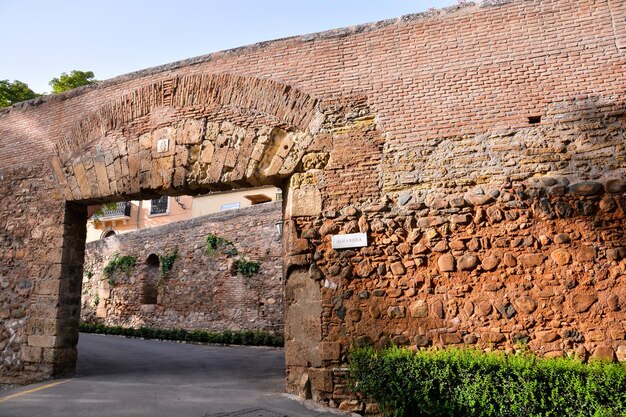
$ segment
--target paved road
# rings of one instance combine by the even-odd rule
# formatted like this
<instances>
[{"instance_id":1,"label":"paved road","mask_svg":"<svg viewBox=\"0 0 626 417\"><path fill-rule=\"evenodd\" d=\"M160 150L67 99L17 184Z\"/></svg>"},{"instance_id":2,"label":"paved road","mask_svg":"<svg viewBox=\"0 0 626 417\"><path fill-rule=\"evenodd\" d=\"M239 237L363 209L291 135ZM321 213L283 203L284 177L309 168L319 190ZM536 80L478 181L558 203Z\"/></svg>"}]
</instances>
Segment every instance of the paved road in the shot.
<instances>
[{"instance_id":1,"label":"paved road","mask_svg":"<svg viewBox=\"0 0 626 417\"><path fill-rule=\"evenodd\" d=\"M305 417L338 416L325 409L312 409L282 394L284 387L284 353L282 349L267 348L204 346L86 334L80 334L79 353L76 377L46 382L0 393L0 417L224 417L229 416L252 417Z\"/></svg>"}]
</instances>

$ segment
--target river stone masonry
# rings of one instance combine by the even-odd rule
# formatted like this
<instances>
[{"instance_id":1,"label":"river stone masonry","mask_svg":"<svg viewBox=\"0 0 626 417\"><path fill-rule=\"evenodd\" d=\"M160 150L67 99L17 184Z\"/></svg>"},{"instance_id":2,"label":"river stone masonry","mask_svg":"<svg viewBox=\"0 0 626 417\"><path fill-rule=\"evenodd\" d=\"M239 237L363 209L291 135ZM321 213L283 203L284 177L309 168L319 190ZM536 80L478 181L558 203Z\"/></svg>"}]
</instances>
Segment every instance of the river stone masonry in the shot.
<instances>
[{"instance_id":1,"label":"river stone masonry","mask_svg":"<svg viewBox=\"0 0 626 417\"><path fill-rule=\"evenodd\" d=\"M509 182L492 187L477 186L462 194L453 194L423 201L411 194L411 199L386 199L378 204L325 212L322 219L299 219L296 227L314 250L315 263L308 274L321 285L323 346L333 346L324 363L339 365L348 354L348 348L356 343L382 347L390 343L419 349L434 346L465 346L512 351L528 348L547 357L569 355L626 361L624 313L626 306L626 249L623 226L626 210L626 180L571 182L565 178L543 177L516 184ZM331 249L330 232L368 232L369 246L358 249ZM345 385L339 383L332 392L320 391L312 395L332 403L348 397ZM345 371L329 366L327 379L337 379Z\"/></svg>"}]
</instances>

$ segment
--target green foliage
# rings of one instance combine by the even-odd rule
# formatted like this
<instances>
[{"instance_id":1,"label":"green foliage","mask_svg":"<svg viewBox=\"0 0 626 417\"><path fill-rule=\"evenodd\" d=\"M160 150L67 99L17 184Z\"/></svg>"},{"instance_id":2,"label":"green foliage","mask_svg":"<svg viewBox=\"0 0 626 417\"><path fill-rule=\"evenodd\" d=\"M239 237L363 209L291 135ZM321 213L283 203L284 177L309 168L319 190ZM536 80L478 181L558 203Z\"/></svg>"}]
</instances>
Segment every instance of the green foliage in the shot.
<instances>
[{"instance_id":1,"label":"green foliage","mask_svg":"<svg viewBox=\"0 0 626 417\"><path fill-rule=\"evenodd\" d=\"M372 348L358 348L351 353L350 363L352 388L379 402L389 415L396 417L444 416L511 417L575 417L626 416L626 369L623 365L603 362L584 364L576 359L563 358L555 359L541 359L529 354L515 355L506 355L502 353L485 353L475 350L449 350L413 352L407 349L392 347L378 352Z\"/></svg>"},{"instance_id":2,"label":"green foliage","mask_svg":"<svg viewBox=\"0 0 626 417\"><path fill-rule=\"evenodd\" d=\"M112 258L103 269L103 274L108 280L110 285L115 285L115 272L122 271L128 275L135 266L137 258L134 256L127 255L121 256L117 253L115 253Z\"/></svg>"},{"instance_id":3,"label":"green foliage","mask_svg":"<svg viewBox=\"0 0 626 417\"><path fill-rule=\"evenodd\" d=\"M78 87L95 83L94 73L91 71L82 72L84 71L73 70L69 75L64 72L58 78L54 78L48 83L52 88L52 93L55 94L71 90Z\"/></svg>"},{"instance_id":4,"label":"green foliage","mask_svg":"<svg viewBox=\"0 0 626 417\"><path fill-rule=\"evenodd\" d=\"M258 272L260 268L260 262L251 261L243 259L237 259L234 263L235 270L239 273L247 277L249 277Z\"/></svg>"},{"instance_id":5,"label":"green foliage","mask_svg":"<svg viewBox=\"0 0 626 417\"><path fill-rule=\"evenodd\" d=\"M214 256L219 249L230 258L235 256L239 253L235 247L234 243L220 236L213 234L209 234L206 239L206 250L209 255Z\"/></svg>"},{"instance_id":6,"label":"green foliage","mask_svg":"<svg viewBox=\"0 0 626 417\"><path fill-rule=\"evenodd\" d=\"M219 250L230 258L237 256L239 253L235 247L234 243L220 236L213 234L208 234L205 242L206 250L209 255L214 256L217 252ZM260 268L260 263L255 261L250 261L242 258L234 261L234 268L236 272L248 277L249 277L258 272Z\"/></svg>"},{"instance_id":7,"label":"green foliage","mask_svg":"<svg viewBox=\"0 0 626 417\"><path fill-rule=\"evenodd\" d=\"M105 210L115 210L117 207L117 203L113 202L109 203L106 203L101 205L96 212L94 212L90 219L94 221L98 221L104 214Z\"/></svg>"},{"instance_id":8,"label":"green foliage","mask_svg":"<svg viewBox=\"0 0 626 417\"><path fill-rule=\"evenodd\" d=\"M9 80L0 80L0 108L4 107L8 107L20 102L32 99L41 96L31 90L28 85L18 80L14 80L13 82L9 82Z\"/></svg>"},{"instance_id":9,"label":"green foliage","mask_svg":"<svg viewBox=\"0 0 626 417\"><path fill-rule=\"evenodd\" d=\"M171 253L167 253L163 255L159 255L159 258L161 266L160 272L162 277L166 277L173 267L174 263L179 256L178 251L178 246Z\"/></svg>"},{"instance_id":10,"label":"green foliage","mask_svg":"<svg viewBox=\"0 0 626 417\"><path fill-rule=\"evenodd\" d=\"M136 337L140 338L178 341L192 343L207 343L282 347L284 344L283 335L262 331L234 331L228 330L221 332L212 332L201 330L169 329L158 329L143 327L137 329L118 326L107 326L102 324L80 323L79 328L80 332L89 333L116 335L122 335L128 337Z\"/></svg>"},{"instance_id":11,"label":"green foliage","mask_svg":"<svg viewBox=\"0 0 626 417\"><path fill-rule=\"evenodd\" d=\"M99 295L100 294L96 293L93 299L93 308L97 308L99 304L100 300Z\"/></svg>"}]
</instances>

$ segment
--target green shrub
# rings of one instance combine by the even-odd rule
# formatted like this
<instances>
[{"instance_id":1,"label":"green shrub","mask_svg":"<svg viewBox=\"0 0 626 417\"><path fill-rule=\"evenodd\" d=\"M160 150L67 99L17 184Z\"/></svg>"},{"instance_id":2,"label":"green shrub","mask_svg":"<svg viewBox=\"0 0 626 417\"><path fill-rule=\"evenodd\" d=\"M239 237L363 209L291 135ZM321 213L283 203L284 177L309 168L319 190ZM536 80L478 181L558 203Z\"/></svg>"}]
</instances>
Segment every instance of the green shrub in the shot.
<instances>
[{"instance_id":1,"label":"green shrub","mask_svg":"<svg viewBox=\"0 0 626 417\"><path fill-rule=\"evenodd\" d=\"M247 277L249 277L258 272L260 268L260 264L259 262L244 260L246 259L239 259L234 261L234 267L237 273L239 273Z\"/></svg>"},{"instance_id":2,"label":"green shrub","mask_svg":"<svg viewBox=\"0 0 626 417\"><path fill-rule=\"evenodd\" d=\"M219 248L221 252L225 254L230 258L236 256L238 252L234 245L234 243L220 236L213 234L208 234L205 243L206 250L209 255L214 256Z\"/></svg>"},{"instance_id":3,"label":"green shrub","mask_svg":"<svg viewBox=\"0 0 626 417\"><path fill-rule=\"evenodd\" d=\"M226 330L222 332L211 332L200 330L189 331L184 329L156 329L145 327L137 329L118 326L107 326L102 324L84 323L80 323L79 328L80 332L113 335L122 335L128 337L135 337L148 339L168 340L195 343L210 343L225 344L280 347L284 346L284 340L282 335L263 331L236 331Z\"/></svg>"},{"instance_id":4,"label":"green shrub","mask_svg":"<svg viewBox=\"0 0 626 417\"><path fill-rule=\"evenodd\" d=\"M396 417L445 416L489 417L493 416L556 417L626 417L626 367L619 364L600 362L585 364L576 359L563 358L555 359L541 359L529 354L519 355L506 355L502 353L485 353L475 350L448 350L415 352L395 347L377 351L369 346L351 351L350 364L353 389L379 402L388 414Z\"/></svg>"}]
</instances>

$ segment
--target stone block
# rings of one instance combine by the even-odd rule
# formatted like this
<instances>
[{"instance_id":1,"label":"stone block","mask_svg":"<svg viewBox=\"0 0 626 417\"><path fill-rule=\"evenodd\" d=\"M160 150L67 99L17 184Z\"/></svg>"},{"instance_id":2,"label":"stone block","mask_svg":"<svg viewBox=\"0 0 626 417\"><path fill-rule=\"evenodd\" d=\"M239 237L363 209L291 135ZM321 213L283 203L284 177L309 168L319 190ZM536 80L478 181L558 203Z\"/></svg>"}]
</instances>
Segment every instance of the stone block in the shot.
<instances>
[{"instance_id":1,"label":"stone block","mask_svg":"<svg viewBox=\"0 0 626 417\"><path fill-rule=\"evenodd\" d=\"M478 264L479 260L477 256L472 254L468 254L461 256L458 260L457 265L458 269L462 271L470 271L474 269Z\"/></svg>"},{"instance_id":2,"label":"stone block","mask_svg":"<svg viewBox=\"0 0 626 417\"><path fill-rule=\"evenodd\" d=\"M546 258L545 254L539 253L535 253L531 254L523 254L518 256L518 260L526 267L536 267L542 265Z\"/></svg>"},{"instance_id":3,"label":"stone block","mask_svg":"<svg viewBox=\"0 0 626 417\"><path fill-rule=\"evenodd\" d=\"M163 127L158 129L157 129L152 132L152 139L151 154L152 158L156 159L160 158L173 156L175 154L176 142L175 138L176 136L176 128L172 127ZM167 149L162 148L164 143L167 143ZM159 149L159 141L162 147Z\"/></svg>"},{"instance_id":4,"label":"stone block","mask_svg":"<svg viewBox=\"0 0 626 417\"><path fill-rule=\"evenodd\" d=\"M23 362L37 363L41 362L43 355L43 348L34 346L23 346L21 350L21 358Z\"/></svg>"},{"instance_id":5,"label":"stone block","mask_svg":"<svg viewBox=\"0 0 626 417\"><path fill-rule=\"evenodd\" d=\"M533 313L537 308L538 304L532 297L525 295L514 300L514 303L518 310L524 313L529 314Z\"/></svg>"},{"instance_id":6,"label":"stone block","mask_svg":"<svg viewBox=\"0 0 626 417\"><path fill-rule=\"evenodd\" d=\"M495 270L498 266L500 262L500 260L497 256L493 255L489 255L489 256L483 258L481 264L482 268L487 271L491 271Z\"/></svg>"},{"instance_id":7,"label":"stone block","mask_svg":"<svg viewBox=\"0 0 626 417\"><path fill-rule=\"evenodd\" d=\"M353 399L349 399L351 400L345 400L341 402L338 408L342 411L356 413L361 413L363 412L365 407L363 402L359 400Z\"/></svg>"},{"instance_id":8,"label":"stone block","mask_svg":"<svg viewBox=\"0 0 626 417\"><path fill-rule=\"evenodd\" d=\"M323 368L309 368L308 373L311 383L312 389L317 391L321 391L325 393L333 393L333 377L332 370Z\"/></svg>"},{"instance_id":9,"label":"stone block","mask_svg":"<svg viewBox=\"0 0 626 417\"><path fill-rule=\"evenodd\" d=\"M590 309L593 304L597 302L598 298L596 294L588 293L581 294L575 294L572 298L572 306L573 310L577 313L582 313L586 312Z\"/></svg>"},{"instance_id":10,"label":"stone block","mask_svg":"<svg viewBox=\"0 0 626 417\"><path fill-rule=\"evenodd\" d=\"M175 131L175 138L177 144L199 144L203 139L203 131L204 127L205 119L186 119L180 122L179 122Z\"/></svg>"},{"instance_id":11,"label":"stone block","mask_svg":"<svg viewBox=\"0 0 626 417\"><path fill-rule=\"evenodd\" d=\"M431 312L434 317L438 319L443 319L445 316L445 311L443 303L441 300L437 300L432 303L431 308Z\"/></svg>"},{"instance_id":12,"label":"stone block","mask_svg":"<svg viewBox=\"0 0 626 417\"><path fill-rule=\"evenodd\" d=\"M597 251L595 247L591 245L582 245L577 252L577 256L576 257L578 261L585 262L592 261L596 258L597 254Z\"/></svg>"},{"instance_id":13,"label":"stone block","mask_svg":"<svg viewBox=\"0 0 626 417\"><path fill-rule=\"evenodd\" d=\"M599 360L608 361L612 362L615 361L616 357L614 349L610 346L597 346L593 354L594 358Z\"/></svg>"},{"instance_id":14,"label":"stone block","mask_svg":"<svg viewBox=\"0 0 626 417\"><path fill-rule=\"evenodd\" d=\"M444 254L438 258L437 263L440 272L452 272L455 270L456 262L454 256L451 254Z\"/></svg>"},{"instance_id":15,"label":"stone block","mask_svg":"<svg viewBox=\"0 0 626 417\"><path fill-rule=\"evenodd\" d=\"M599 183L590 181L586 181L578 183L569 186L570 191L574 194L582 196L590 196L598 194L604 191L603 185Z\"/></svg>"},{"instance_id":16,"label":"stone block","mask_svg":"<svg viewBox=\"0 0 626 417\"><path fill-rule=\"evenodd\" d=\"M418 300L411 303L409 307L410 316L414 318L423 318L428 316L429 307L427 301L423 300Z\"/></svg>"},{"instance_id":17,"label":"stone block","mask_svg":"<svg viewBox=\"0 0 626 417\"><path fill-rule=\"evenodd\" d=\"M286 217L318 216L321 214L322 208L322 200L320 191L316 187L310 186L306 186L295 189L290 189L288 195L287 204L285 210Z\"/></svg>"},{"instance_id":18,"label":"stone block","mask_svg":"<svg viewBox=\"0 0 626 417\"><path fill-rule=\"evenodd\" d=\"M58 347L60 341L56 336L38 335L29 335L28 338L28 345L34 347L47 348L51 348Z\"/></svg>"},{"instance_id":19,"label":"stone block","mask_svg":"<svg viewBox=\"0 0 626 417\"><path fill-rule=\"evenodd\" d=\"M406 272L406 270L404 266L401 262L394 262L396 263L392 263L390 267L391 270L394 275L404 275Z\"/></svg>"},{"instance_id":20,"label":"stone block","mask_svg":"<svg viewBox=\"0 0 626 417\"><path fill-rule=\"evenodd\" d=\"M443 333L440 335L441 343L445 345L458 344L462 343L462 340L459 334L455 333Z\"/></svg>"},{"instance_id":21,"label":"stone block","mask_svg":"<svg viewBox=\"0 0 626 417\"><path fill-rule=\"evenodd\" d=\"M405 307L401 306L389 306L387 310L387 314L390 319L404 318L406 315Z\"/></svg>"},{"instance_id":22,"label":"stone block","mask_svg":"<svg viewBox=\"0 0 626 417\"><path fill-rule=\"evenodd\" d=\"M552 260L558 265L561 266L567 265L571 263L572 257L569 251L565 249L558 249L554 251L553 251L551 255Z\"/></svg>"},{"instance_id":23,"label":"stone block","mask_svg":"<svg viewBox=\"0 0 626 417\"><path fill-rule=\"evenodd\" d=\"M58 294L61 286L61 280L56 279L54 280L38 281L35 287L35 294L42 295L53 295Z\"/></svg>"}]
</instances>

